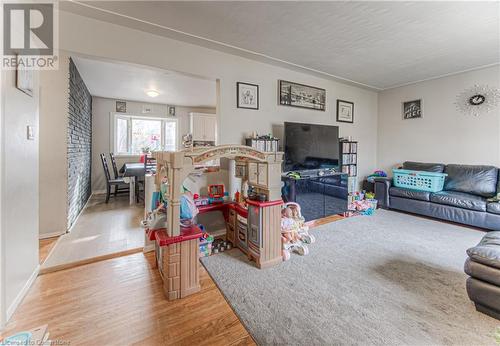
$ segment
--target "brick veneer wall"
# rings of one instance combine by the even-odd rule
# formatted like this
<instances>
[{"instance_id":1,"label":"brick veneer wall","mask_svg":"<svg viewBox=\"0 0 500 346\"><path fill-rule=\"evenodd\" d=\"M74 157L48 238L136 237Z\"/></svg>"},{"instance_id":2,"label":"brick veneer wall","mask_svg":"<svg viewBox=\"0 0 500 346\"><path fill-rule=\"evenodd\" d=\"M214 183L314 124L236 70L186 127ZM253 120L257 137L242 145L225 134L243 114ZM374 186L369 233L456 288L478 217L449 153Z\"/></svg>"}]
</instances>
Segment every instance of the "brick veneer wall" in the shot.
<instances>
[{"instance_id":1,"label":"brick veneer wall","mask_svg":"<svg viewBox=\"0 0 500 346\"><path fill-rule=\"evenodd\" d=\"M91 151L92 139L92 98L73 61L70 58L69 69L69 107L67 137L68 182L68 201L67 199L68 217L67 224L69 229L72 225L90 197L91 193L91 169L92 155Z\"/></svg>"}]
</instances>

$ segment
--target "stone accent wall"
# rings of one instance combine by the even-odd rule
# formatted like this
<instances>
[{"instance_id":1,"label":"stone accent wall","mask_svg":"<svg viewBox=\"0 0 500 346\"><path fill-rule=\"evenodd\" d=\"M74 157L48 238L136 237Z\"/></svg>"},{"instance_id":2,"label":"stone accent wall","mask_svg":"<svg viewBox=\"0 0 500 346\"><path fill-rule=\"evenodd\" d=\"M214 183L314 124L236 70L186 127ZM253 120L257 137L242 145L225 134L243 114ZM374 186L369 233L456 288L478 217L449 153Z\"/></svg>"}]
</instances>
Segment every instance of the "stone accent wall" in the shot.
<instances>
[{"instance_id":1,"label":"stone accent wall","mask_svg":"<svg viewBox=\"0 0 500 346\"><path fill-rule=\"evenodd\" d=\"M68 201L67 199L68 216L67 225L69 229L72 225L90 197L91 193L91 171L92 155L91 151L92 141L92 98L73 61L70 58L69 69L69 99L67 141L68 181Z\"/></svg>"}]
</instances>

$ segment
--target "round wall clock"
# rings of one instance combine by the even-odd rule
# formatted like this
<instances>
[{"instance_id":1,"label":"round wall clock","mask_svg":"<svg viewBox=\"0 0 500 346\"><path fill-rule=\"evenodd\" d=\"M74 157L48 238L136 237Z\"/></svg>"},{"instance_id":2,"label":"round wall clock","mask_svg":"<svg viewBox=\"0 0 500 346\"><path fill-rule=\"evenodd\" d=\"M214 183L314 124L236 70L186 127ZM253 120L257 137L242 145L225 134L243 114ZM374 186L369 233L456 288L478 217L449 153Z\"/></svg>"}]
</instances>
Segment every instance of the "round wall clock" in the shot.
<instances>
[{"instance_id":1,"label":"round wall clock","mask_svg":"<svg viewBox=\"0 0 500 346\"><path fill-rule=\"evenodd\" d=\"M465 90L457 96L456 105L458 110L465 114L479 116L480 114L489 112L499 105L500 101L500 90L486 85L474 85L473 87Z\"/></svg>"},{"instance_id":2,"label":"round wall clock","mask_svg":"<svg viewBox=\"0 0 500 346\"><path fill-rule=\"evenodd\" d=\"M486 98L485 96L480 94L478 94L471 96L469 99L469 103L474 106L480 105L485 102Z\"/></svg>"}]
</instances>

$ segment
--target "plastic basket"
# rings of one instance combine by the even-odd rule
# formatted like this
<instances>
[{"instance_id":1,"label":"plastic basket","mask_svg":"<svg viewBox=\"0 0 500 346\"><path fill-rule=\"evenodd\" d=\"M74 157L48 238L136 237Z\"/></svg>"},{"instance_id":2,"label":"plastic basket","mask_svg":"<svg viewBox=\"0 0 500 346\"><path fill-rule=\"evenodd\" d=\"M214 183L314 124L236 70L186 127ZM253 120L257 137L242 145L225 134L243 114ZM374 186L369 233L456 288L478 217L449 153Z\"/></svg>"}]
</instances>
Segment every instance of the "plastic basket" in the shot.
<instances>
[{"instance_id":1,"label":"plastic basket","mask_svg":"<svg viewBox=\"0 0 500 346\"><path fill-rule=\"evenodd\" d=\"M447 174L443 173L438 173L422 171L416 171L400 169L393 169L393 184L397 187L410 189L429 192L437 192L442 191Z\"/></svg>"}]
</instances>

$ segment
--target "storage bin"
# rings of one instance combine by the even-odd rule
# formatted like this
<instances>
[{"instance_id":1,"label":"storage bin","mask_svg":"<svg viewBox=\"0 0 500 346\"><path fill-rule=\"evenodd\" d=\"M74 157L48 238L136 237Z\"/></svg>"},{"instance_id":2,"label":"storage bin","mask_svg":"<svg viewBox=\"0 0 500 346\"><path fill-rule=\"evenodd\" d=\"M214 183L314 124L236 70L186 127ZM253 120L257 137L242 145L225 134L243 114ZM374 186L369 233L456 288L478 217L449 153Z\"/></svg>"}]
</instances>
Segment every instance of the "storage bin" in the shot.
<instances>
[{"instance_id":1,"label":"storage bin","mask_svg":"<svg viewBox=\"0 0 500 346\"><path fill-rule=\"evenodd\" d=\"M438 173L422 171L418 171L399 169L393 169L393 184L397 187L429 192L437 192L442 191L447 174L443 173Z\"/></svg>"}]
</instances>

